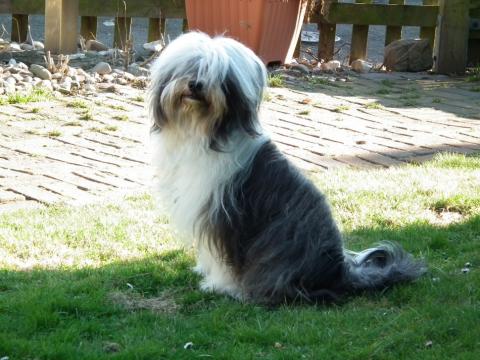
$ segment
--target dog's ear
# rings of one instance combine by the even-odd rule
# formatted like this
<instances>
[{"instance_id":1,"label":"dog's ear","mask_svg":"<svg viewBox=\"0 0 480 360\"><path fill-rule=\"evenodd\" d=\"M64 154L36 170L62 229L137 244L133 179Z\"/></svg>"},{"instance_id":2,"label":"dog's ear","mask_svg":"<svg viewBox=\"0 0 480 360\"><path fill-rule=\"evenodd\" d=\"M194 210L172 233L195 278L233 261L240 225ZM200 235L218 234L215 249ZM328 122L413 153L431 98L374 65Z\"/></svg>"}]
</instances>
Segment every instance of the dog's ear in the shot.
<instances>
[{"instance_id":1,"label":"dog's ear","mask_svg":"<svg viewBox=\"0 0 480 360\"><path fill-rule=\"evenodd\" d=\"M225 97L226 108L222 117L216 124L210 146L210 148L217 151L221 151L221 143L225 141L234 131L239 130L243 131L252 136L258 135L256 128L258 104L252 102L242 90L238 81L230 70L221 86Z\"/></svg>"},{"instance_id":2,"label":"dog's ear","mask_svg":"<svg viewBox=\"0 0 480 360\"><path fill-rule=\"evenodd\" d=\"M153 119L153 123L151 128L151 132L157 132L162 130L166 123L167 119L161 105L161 101L160 101L165 85L159 86L157 90L150 90L154 92L153 93L149 102L150 112Z\"/></svg>"}]
</instances>

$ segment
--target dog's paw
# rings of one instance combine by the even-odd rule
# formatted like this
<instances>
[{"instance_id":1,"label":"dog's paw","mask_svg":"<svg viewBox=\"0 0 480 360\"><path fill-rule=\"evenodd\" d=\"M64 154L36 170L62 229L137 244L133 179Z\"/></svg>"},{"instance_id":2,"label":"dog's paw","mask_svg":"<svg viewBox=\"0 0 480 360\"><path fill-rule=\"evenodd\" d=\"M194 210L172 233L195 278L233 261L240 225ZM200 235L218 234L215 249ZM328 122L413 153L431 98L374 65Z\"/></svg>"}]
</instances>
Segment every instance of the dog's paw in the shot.
<instances>
[{"instance_id":1,"label":"dog's paw","mask_svg":"<svg viewBox=\"0 0 480 360\"><path fill-rule=\"evenodd\" d=\"M192 271L197 274L200 275L206 275L206 273L202 266L199 264L198 264L192 268Z\"/></svg>"},{"instance_id":2,"label":"dog's paw","mask_svg":"<svg viewBox=\"0 0 480 360\"><path fill-rule=\"evenodd\" d=\"M243 293L240 288L236 283L227 283L229 284L215 282L215 281L212 277L206 276L200 283L200 289L205 292L210 293L215 293L224 294L241 301L243 301L244 297Z\"/></svg>"}]
</instances>

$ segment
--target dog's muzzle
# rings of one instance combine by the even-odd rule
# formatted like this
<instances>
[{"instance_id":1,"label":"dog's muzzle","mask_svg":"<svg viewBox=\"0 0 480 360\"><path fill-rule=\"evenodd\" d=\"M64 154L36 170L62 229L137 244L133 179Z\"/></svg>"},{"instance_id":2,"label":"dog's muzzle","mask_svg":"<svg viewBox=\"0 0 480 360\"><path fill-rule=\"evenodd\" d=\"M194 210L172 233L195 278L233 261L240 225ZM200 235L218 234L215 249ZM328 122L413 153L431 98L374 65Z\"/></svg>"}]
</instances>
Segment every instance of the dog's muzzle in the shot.
<instances>
[{"instance_id":1,"label":"dog's muzzle","mask_svg":"<svg viewBox=\"0 0 480 360\"><path fill-rule=\"evenodd\" d=\"M189 81L188 84L188 89L183 92L183 97L195 100L202 101L205 99L203 94L203 90L204 86L202 82L198 81Z\"/></svg>"}]
</instances>

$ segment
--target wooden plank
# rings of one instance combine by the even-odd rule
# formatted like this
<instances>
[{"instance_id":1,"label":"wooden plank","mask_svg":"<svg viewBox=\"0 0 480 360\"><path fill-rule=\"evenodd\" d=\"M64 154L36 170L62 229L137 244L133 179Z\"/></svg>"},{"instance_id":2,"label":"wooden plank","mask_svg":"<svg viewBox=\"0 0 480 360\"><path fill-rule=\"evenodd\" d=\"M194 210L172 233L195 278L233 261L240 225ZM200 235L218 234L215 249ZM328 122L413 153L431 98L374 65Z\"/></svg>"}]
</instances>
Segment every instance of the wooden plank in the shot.
<instances>
[{"instance_id":1,"label":"wooden plank","mask_svg":"<svg viewBox=\"0 0 480 360\"><path fill-rule=\"evenodd\" d=\"M81 19L80 35L86 40L88 40L95 39L97 34L97 17L93 16L82 16Z\"/></svg>"},{"instance_id":2,"label":"wooden plank","mask_svg":"<svg viewBox=\"0 0 480 360\"><path fill-rule=\"evenodd\" d=\"M79 0L46 0L45 9L45 49L50 51L55 54L61 53L64 54L76 53L77 49L77 39Z\"/></svg>"},{"instance_id":3,"label":"wooden plank","mask_svg":"<svg viewBox=\"0 0 480 360\"><path fill-rule=\"evenodd\" d=\"M334 56L334 52L336 31L336 24L332 23L328 23L322 14L320 14L321 18L317 21L320 34L318 50L318 58L327 61L325 62L332 60ZM331 3L337 2L339 0L332 0Z\"/></svg>"},{"instance_id":4,"label":"wooden plank","mask_svg":"<svg viewBox=\"0 0 480 360\"><path fill-rule=\"evenodd\" d=\"M24 42L26 40L28 29L28 15L18 14L14 13L16 14L12 14L12 20L11 37L12 41L14 41L20 43Z\"/></svg>"},{"instance_id":5,"label":"wooden plank","mask_svg":"<svg viewBox=\"0 0 480 360\"><path fill-rule=\"evenodd\" d=\"M161 39L161 38L164 34L165 30L166 19L164 18L149 18L148 31L148 40L149 42Z\"/></svg>"},{"instance_id":6,"label":"wooden plank","mask_svg":"<svg viewBox=\"0 0 480 360\"><path fill-rule=\"evenodd\" d=\"M0 14L11 14L12 12L12 3L11 5L12 0L0 0Z\"/></svg>"},{"instance_id":7,"label":"wooden plank","mask_svg":"<svg viewBox=\"0 0 480 360\"><path fill-rule=\"evenodd\" d=\"M386 30L385 45L386 46L390 44L392 42L401 39L402 35L402 27L400 26L387 26ZM389 4L398 5L403 5L405 4L405 0L389 0Z\"/></svg>"},{"instance_id":8,"label":"wooden plank","mask_svg":"<svg viewBox=\"0 0 480 360\"><path fill-rule=\"evenodd\" d=\"M331 3L329 12L326 16L326 20L331 23L342 24L375 25L400 26L436 26L439 6L396 5L369 4ZM318 21L319 16L311 17Z\"/></svg>"},{"instance_id":9,"label":"wooden plank","mask_svg":"<svg viewBox=\"0 0 480 360\"><path fill-rule=\"evenodd\" d=\"M420 28L420 38L423 39L428 39L433 50L434 45L435 35L436 26L425 26ZM428 6L433 5L438 5L438 0L423 0L423 4Z\"/></svg>"},{"instance_id":10,"label":"wooden plank","mask_svg":"<svg viewBox=\"0 0 480 360\"><path fill-rule=\"evenodd\" d=\"M161 11L163 17L168 18L186 18L184 1L174 0L126 0L127 6L127 16L132 17L151 17L154 13L156 17ZM104 0L100 1L88 0L79 0L80 12L80 16L117 16L122 13L121 9L123 5L121 1L115 0ZM45 0L15 0L13 1L9 0L3 7L6 11L3 13L30 14L44 14L45 8Z\"/></svg>"},{"instance_id":11,"label":"wooden plank","mask_svg":"<svg viewBox=\"0 0 480 360\"><path fill-rule=\"evenodd\" d=\"M467 62L468 39L469 31L469 0L439 0L439 19L440 23L437 29L437 35L435 45L435 56L436 60L434 66L434 72L445 74L464 74Z\"/></svg>"},{"instance_id":12,"label":"wooden plank","mask_svg":"<svg viewBox=\"0 0 480 360\"><path fill-rule=\"evenodd\" d=\"M11 12L18 14L44 14L45 8L45 0L38 0L34 1L30 0L11 0Z\"/></svg>"},{"instance_id":13,"label":"wooden plank","mask_svg":"<svg viewBox=\"0 0 480 360\"><path fill-rule=\"evenodd\" d=\"M349 62L351 63L358 59L365 59L367 55L367 49L369 25L353 25L352 30L351 46L350 51L350 55ZM363 4L367 4L372 2L372 0L356 0L356 3Z\"/></svg>"},{"instance_id":14,"label":"wooden plank","mask_svg":"<svg viewBox=\"0 0 480 360\"><path fill-rule=\"evenodd\" d=\"M131 38L131 31L132 21L131 17L116 17L115 20L114 42L113 46L118 48L123 49L125 45Z\"/></svg>"}]
</instances>

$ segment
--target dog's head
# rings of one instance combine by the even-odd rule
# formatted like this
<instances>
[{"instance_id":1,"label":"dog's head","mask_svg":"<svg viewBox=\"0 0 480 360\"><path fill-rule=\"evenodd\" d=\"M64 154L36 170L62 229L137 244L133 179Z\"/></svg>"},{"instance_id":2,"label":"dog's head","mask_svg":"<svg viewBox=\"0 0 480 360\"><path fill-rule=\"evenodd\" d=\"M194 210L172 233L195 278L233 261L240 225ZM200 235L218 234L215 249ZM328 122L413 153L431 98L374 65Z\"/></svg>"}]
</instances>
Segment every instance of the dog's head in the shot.
<instances>
[{"instance_id":1,"label":"dog's head","mask_svg":"<svg viewBox=\"0 0 480 360\"><path fill-rule=\"evenodd\" d=\"M152 79L149 90L148 103L150 116L153 120L153 131L172 130L190 136L199 136L207 139L211 148L215 150L221 150L222 145L234 133L240 131L254 137L260 128L258 121L258 112L266 82L266 70L260 59L248 48L235 40L223 37L210 38L207 34L192 32L181 36L168 45L157 60L152 69Z\"/></svg>"}]
</instances>

